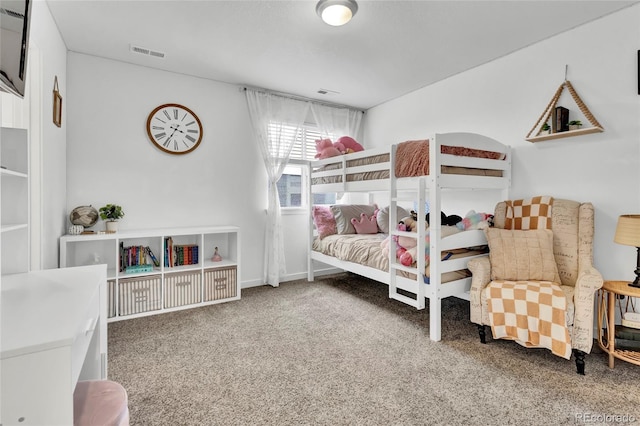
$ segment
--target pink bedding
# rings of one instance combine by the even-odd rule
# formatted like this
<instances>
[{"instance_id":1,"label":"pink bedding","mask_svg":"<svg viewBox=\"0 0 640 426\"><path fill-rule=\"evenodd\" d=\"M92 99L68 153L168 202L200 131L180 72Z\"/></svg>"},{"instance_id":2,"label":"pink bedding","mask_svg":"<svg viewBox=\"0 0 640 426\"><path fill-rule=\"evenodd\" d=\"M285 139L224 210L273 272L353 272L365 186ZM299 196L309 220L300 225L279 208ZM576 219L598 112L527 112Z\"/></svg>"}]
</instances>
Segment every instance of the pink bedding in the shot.
<instances>
[{"instance_id":1,"label":"pink bedding","mask_svg":"<svg viewBox=\"0 0 640 426\"><path fill-rule=\"evenodd\" d=\"M405 141L397 145L395 168L396 177L401 177L424 176L429 174L429 145L428 140ZM444 146L441 146L441 153L446 154L471 157L493 159L504 159L504 154L497 152L462 147ZM497 176L501 176L500 171L491 171L487 170L486 172L498 172ZM493 174L481 173L484 175L495 175ZM472 170L483 171L480 169L469 169ZM476 173L466 173L469 174L478 174ZM461 168L454 168L457 169L465 169Z\"/></svg>"}]
</instances>

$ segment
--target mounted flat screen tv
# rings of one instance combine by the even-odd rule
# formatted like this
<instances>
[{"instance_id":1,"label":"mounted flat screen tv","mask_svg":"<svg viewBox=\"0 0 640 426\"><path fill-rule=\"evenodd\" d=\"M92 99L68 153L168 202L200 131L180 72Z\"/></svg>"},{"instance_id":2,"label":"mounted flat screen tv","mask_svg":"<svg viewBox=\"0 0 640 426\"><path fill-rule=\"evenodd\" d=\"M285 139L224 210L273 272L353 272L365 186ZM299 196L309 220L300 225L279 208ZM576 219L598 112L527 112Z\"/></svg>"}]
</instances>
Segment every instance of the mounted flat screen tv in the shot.
<instances>
[{"instance_id":1,"label":"mounted flat screen tv","mask_svg":"<svg viewBox=\"0 0 640 426\"><path fill-rule=\"evenodd\" d=\"M0 89L14 94L22 98L24 97L27 68L28 44L32 0L0 0Z\"/></svg>"}]
</instances>

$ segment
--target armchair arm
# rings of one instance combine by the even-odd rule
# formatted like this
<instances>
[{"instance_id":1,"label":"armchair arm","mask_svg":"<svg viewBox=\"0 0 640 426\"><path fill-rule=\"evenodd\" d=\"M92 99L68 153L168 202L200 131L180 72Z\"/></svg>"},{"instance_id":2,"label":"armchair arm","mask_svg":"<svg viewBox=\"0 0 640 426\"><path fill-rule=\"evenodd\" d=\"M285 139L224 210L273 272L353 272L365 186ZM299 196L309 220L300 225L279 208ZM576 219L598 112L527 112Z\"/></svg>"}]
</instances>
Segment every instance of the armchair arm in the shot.
<instances>
[{"instance_id":1,"label":"armchair arm","mask_svg":"<svg viewBox=\"0 0 640 426\"><path fill-rule=\"evenodd\" d=\"M488 256L482 256L470 260L467 265L467 267L472 273L472 280L470 292L470 318L473 323L480 325L485 324L482 317L481 295L484 288L488 285L491 280L491 265Z\"/></svg>"},{"instance_id":2,"label":"armchair arm","mask_svg":"<svg viewBox=\"0 0 640 426\"><path fill-rule=\"evenodd\" d=\"M575 311L572 341L572 348L580 350L589 354L593 343L594 315L594 296L596 291L602 287L603 283L603 278L600 272L593 267L590 262L582 260L578 274L578 278L575 285L574 299Z\"/></svg>"}]
</instances>

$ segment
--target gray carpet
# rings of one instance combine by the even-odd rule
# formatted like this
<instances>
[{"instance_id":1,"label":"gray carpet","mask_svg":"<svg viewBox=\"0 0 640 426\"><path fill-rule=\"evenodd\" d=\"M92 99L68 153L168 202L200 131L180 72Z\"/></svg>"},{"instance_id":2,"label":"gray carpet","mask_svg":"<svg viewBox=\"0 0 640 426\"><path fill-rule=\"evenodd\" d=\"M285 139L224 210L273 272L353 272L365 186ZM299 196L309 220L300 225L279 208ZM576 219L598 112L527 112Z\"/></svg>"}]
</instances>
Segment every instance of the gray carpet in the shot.
<instances>
[{"instance_id":1,"label":"gray carpet","mask_svg":"<svg viewBox=\"0 0 640 426\"><path fill-rule=\"evenodd\" d=\"M640 422L640 367L617 360L615 369L608 369L607 358L596 346L586 360L586 377L576 374L575 363L555 356L545 349L526 349L513 342L488 339L486 346L479 342L476 326L469 321L468 302L453 298L443 300L443 341L433 342L428 339L428 310L421 311L387 298L387 286L350 274L341 274L315 280L284 283L278 288L260 287L244 290L240 301L124 321L109 324L109 378L121 383L128 390L131 425L482 425L609 424L626 419Z\"/></svg>"}]
</instances>

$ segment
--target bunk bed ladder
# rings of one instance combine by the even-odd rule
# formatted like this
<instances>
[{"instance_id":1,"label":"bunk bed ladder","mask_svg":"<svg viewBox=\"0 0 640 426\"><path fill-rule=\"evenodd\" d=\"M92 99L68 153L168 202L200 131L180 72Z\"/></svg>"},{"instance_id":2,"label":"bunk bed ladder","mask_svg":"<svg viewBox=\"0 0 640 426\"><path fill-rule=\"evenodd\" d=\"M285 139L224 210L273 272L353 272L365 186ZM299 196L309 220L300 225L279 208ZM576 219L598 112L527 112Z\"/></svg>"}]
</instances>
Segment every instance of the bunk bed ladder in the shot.
<instances>
[{"instance_id":1,"label":"bunk bed ladder","mask_svg":"<svg viewBox=\"0 0 640 426\"><path fill-rule=\"evenodd\" d=\"M425 264L424 255L418 257L418 265L417 269L405 267L399 263L395 251L395 244L389 244L389 297L419 309L425 309L425 285L423 279L423 273L415 273L418 271L424 271ZM397 224L400 218L397 217L397 207L399 199L394 167L395 163L396 147L394 144L391 151L390 162L390 183L389 224ZM417 253L424 253L424 240L425 218L424 180L419 178L418 199L418 228L423 230L415 235L418 240ZM397 274L400 270L416 274L417 287L416 298L414 299L398 292L397 281ZM411 234L400 232L390 226L390 236L405 235L410 236Z\"/></svg>"}]
</instances>

